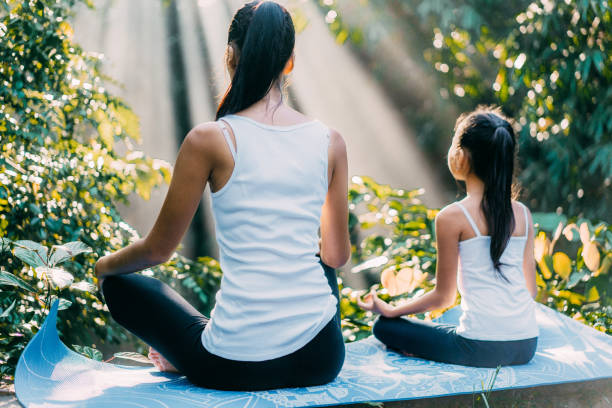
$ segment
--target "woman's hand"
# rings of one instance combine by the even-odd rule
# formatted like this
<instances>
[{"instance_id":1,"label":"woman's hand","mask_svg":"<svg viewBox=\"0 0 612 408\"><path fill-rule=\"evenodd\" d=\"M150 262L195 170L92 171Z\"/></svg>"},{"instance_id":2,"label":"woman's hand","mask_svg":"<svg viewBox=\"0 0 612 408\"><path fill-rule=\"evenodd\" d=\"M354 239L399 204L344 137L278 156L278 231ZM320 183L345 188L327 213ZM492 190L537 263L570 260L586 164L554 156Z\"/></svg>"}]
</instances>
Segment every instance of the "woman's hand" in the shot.
<instances>
[{"instance_id":1,"label":"woman's hand","mask_svg":"<svg viewBox=\"0 0 612 408\"><path fill-rule=\"evenodd\" d=\"M375 290L372 288L369 294L365 296L363 301L358 297L357 302L358 306L367 311L371 311L375 313L379 314L385 317L392 318L397 317L396 308L379 298Z\"/></svg>"},{"instance_id":2,"label":"woman's hand","mask_svg":"<svg viewBox=\"0 0 612 408\"><path fill-rule=\"evenodd\" d=\"M102 292L102 286L104 279L104 278L107 274L106 265L106 260L107 256L102 256L104 257L99 258L94 267L94 272L96 276L97 280L97 285L100 292L101 294Z\"/></svg>"}]
</instances>

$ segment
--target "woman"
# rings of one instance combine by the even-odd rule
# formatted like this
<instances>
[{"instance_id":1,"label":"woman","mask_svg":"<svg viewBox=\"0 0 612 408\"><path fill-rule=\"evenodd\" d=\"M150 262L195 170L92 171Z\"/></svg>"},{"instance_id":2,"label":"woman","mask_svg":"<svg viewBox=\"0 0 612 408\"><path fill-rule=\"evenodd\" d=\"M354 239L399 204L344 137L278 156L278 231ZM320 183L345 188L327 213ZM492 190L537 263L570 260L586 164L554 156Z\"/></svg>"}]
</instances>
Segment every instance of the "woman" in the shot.
<instances>
[{"instance_id":1,"label":"woman","mask_svg":"<svg viewBox=\"0 0 612 408\"><path fill-rule=\"evenodd\" d=\"M217 111L217 121L198 125L186 137L180 149L168 193L155 225L146 237L98 261L95 268L109 309L115 320L151 346L151 358L160 370L177 370L197 385L224 390L250 390L319 385L334 380L344 361L344 346L339 324L337 286L333 269L342 266L349 257L346 148L342 137L319 122L311 120L284 104L281 89L283 76L291 72L294 64L294 27L289 13L280 5L267 1L247 3L236 13L230 25L226 61L232 81ZM169 259L188 227L208 181L211 186L213 211L223 277L210 320L203 316L168 286L155 279L132 273L164 262Z\"/></svg>"}]
</instances>

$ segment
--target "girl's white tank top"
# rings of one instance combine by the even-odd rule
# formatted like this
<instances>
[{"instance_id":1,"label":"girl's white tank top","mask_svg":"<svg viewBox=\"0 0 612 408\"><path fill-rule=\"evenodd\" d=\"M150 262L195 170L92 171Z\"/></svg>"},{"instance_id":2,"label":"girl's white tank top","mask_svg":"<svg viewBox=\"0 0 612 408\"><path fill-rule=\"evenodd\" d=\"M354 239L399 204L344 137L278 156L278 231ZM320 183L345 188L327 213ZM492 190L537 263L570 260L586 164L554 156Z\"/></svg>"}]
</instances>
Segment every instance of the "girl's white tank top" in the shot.
<instances>
[{"instance_id":1,"label":"girl's white tank top","mask_svg":"<svg viewBox=\"0 0 612 408\"><path fill-rule=\"evenodd\" d=\"M234 159L234 170L229 180L220 190L212 194L212 208L223 276L211 317L201 337L204 347L211 353L228 359L244 361L263 361L287 355L306 345L335 315L337 301L331 291L318 258L318 233L321 211L328 190L328 163L329 129L317 120L290 126L267 125L239 115L226 115L219 122ZM226 125L231 126L236 142L235 150Z\"/></svg>"},{"instance_id":2,"label":"girl's white tank top","mask_svg":"<svg viewBox=\"0 0 612 408\"><path fill-rule=\"evenodd\" d=\"M456 332L464 337L477 340L490 340L503 341L527 339L539 336L535 315L535 303L527 288L523 271L523 260L528 231L527 208L521 202L525 219L525 235L511 237L500 259L502 272L509 282L502 279L495 270L490 255L490 237L481 235L472 217L461 203L457 203L467 218L476 235L475 237L459 242L460 265L457 277L457 283L461 298L462 315Z\"/></svg>"}]
</instances>

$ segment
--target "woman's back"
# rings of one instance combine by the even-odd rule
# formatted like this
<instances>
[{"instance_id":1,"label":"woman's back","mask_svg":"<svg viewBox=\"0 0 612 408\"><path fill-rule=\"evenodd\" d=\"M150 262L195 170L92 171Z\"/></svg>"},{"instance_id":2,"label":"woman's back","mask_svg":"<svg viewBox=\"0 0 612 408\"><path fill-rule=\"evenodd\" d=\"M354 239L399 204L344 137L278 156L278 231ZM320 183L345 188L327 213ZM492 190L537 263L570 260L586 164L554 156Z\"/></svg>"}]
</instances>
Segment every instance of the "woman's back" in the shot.
<instances>
[{"instance_id":1,"label":"woman's back","mask_svg":"<svg viewBox=\"0 0 612 408\"><path fill-rule=\"evenodd\" d=\"M469 211L461 202L457 202L475 236L459 241L459 268L457 276L457 286L461 296L461 305L463 311L457 333L467 338L482 340L515 340L536 337L538 332L535 316L535 304L527 288L523 269L525 248L527 239L528 223L527 209L522 203L517 204L522 209L515 215L517 230L524 231L521 235L511 236L500 258L500 273L496 272L491 259L488 255L492 237L481 234L480 229ZM516 217L520 212L521 218Z\"/></svg>"},{"instance_id":2,"label":"woman's back","mask_svg":"<svg viewBox=\"0 0 612 408\"><path fill-rule=\"evenodd\" d=\"M212 204L220 253L220 261L224 274L211 320L202 335L202 341L207 350L222 357L246 361L259 361L289 354L309 342L335 313L337 302L330 289L317 256L321 210L328 191L328 163L329 129L317 120L286 126L267 125L242 115L226 115L220 122L234 158L234 169L229 179L222 188L212 194ZM227 124L230 128L236 141L235 151Z\"/></svg>"}]
</instances>

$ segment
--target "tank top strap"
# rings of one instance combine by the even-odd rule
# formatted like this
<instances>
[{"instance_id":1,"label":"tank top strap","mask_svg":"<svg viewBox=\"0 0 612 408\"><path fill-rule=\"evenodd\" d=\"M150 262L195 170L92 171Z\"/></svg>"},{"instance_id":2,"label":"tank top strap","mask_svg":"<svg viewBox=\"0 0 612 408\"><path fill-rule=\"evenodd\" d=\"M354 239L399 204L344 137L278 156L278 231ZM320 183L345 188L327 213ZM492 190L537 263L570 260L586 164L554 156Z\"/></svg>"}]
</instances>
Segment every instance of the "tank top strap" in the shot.
<instances>
[{"instance_id":1,"label":"tank top strap","mask_svg":"<svg viewBox=\"0 0 612 408\"><path fill-rule=\"evenodd\" d=\"M522 208L523 210L525 221L525 237L528 237L529 229L529 220L527 211L527 207L523 204L524 203L518 202Z\"/></svg>"},{"instance_id":2,"label":"tank top strap","mask_svg":"<svg viewBox=\"0 0 612 408\"><path fill-rule=\"evenodd\" d=\"M481 236L480 232L475 222L467 210L460 202L456 202L456 203L463 212L471 226L475 233L477 237Z\"/></svg>"},{"instance_id":3,"label":"tank top strap","mask_svg":"<svg viewBox=\"0 0 612 408\"><path fill-rule=\"evenodd\" d=\"M229 148L235 163L237 153L235 147L228 129L228 126L224 120L220 119L216 121L219 125ZM235 132L234 135L235 137Z\"/></svg>"}]
</instances>

